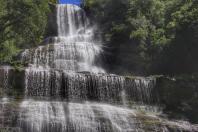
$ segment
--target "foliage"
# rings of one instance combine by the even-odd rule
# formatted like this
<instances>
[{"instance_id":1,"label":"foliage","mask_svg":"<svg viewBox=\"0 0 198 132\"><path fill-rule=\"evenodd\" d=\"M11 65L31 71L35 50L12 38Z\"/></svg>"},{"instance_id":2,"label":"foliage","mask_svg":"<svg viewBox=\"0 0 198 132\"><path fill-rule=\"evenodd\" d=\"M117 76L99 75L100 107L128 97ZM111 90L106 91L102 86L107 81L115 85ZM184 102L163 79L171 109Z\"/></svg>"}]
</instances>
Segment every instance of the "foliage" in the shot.
<instances>
[{"instance_id":1,"label":"foliage","mask_svg":"<svg viewBox=\"0 0 198 132\"><path fill-rule=\"evenodd\" d=\"M142 74L152 72L164 72L162 73L174 72L175 68L177 64L174 66L168 67L166 66L173 62L177 63L177 58L185 58L185 54L181 54L184 52L192 55L187 59L191 59L194 57L195 62L195 50L192 52L188 51L184 51L185 48L197 49L193 41L197 42L198 2L195 0L99 0L86 0L85 5L85 9L89 12L91 17L97 21L102 31L103 37L107 45L107 47L111 48L106 50L112 54L109 60L114 60L110 62L116 71L120 68L122 69L119 71L128 70L125 72L136 72ZM184 32L189 30L190 31L182 35L182 29ZM182 38L186 40L181 43ZM186 69L180 69L181 73L183 71ZM192 35L187 36L188 33ZM165 61L161 62L163 58ZM194 65L191 63L192 67Z\"/></svg>"},{"instance_id":2,"label":"foliage","mask_svg":"<svg viewBox=\"0 0 198 132\"><path fill-rule=\"evenodd\" d=\"M48 0L5 0L0 0L0 53L0 62L3 63L10 63L15 55L22 49L34 46L40 42L43 38L45 34L45 31L47 23L47 14L48 14L50 10L49 9Z\"/></svg>"},{"instance_id":3,"label":"foliage","mask_svg":"<svg viewBox=\"0 0 198 132\"><path fill-rule=\"evenodd\" d=\"M58 0L49 0L50 3L57 4L58 2Z\"/></svg>"}]
</instances>

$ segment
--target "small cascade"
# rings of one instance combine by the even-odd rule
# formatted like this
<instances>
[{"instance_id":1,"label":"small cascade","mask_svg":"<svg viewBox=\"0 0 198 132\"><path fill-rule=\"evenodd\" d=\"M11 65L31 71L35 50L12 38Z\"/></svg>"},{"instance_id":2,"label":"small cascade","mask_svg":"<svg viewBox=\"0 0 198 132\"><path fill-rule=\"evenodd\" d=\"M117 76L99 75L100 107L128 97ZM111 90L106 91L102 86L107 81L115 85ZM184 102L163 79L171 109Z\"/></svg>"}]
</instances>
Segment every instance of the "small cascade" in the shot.
<instances>
[{"instance_id":1,"label":"small cascade","mask_svg":"<svg viewBox=\"0 0 198 132\"><path fill-rule=\"evenodd\" d=\"M7 88L8 90L9 88L9 81L8 83L9 79L8 81L9 77L9 71L10 67L6 66L5 68L4 66L4 76L3 74L4 78L4 81L3 81L5 92Z\"/></svg>"},{"instance_id":2,"label":"small cascade","mask_svg":"<svg viewBox=\"0 0 198 132\"><path fill-rule=\"evenodd\" d=\"M3 127L6 123L5 124L6 121L4 117L4 113L6 110L6 108L5 107L8 102L8 98L3 98L1 99L0 100L0 124L3 126L0 126L1 127Z\"/></svg>"},{"instance_id":3,"label":"small cascade","mask_svg":"<svg viewBox=\"0 0 198 132\"><path fill-rule=\"evenodd\" d=\"M60 77L61 75L61 73L57 71L51 71L48 69L40 69L42 68L37 69L28 68L25 72L26 76L25 93L26 96L41 96L46 97L55 96L59 97L59 94L61 94L60 89L61 91L61 82L60 82L62 78Z\"/></svg>"},{"instance_id":4,"label":"small cascade","mask_svg":"<svg viewBox=\"0 0 198 132\"><path fill-rule=\"evenodd\" d=\"M155 102L157 103L158 102L158 98L157 98L158 96L155 90L156 80L154 77L150 77L146 78L142 77L136 77L133 79L126 79L125 85L126 91L126 93L130 93L130 95L125 98L128 98L128 100L132 100L136 102L150 103Z\"/></svg>"},{"instance_id":5,"label":"small cascade","mask_svg":"<svg viewBox=\"0 0 198 132\"><path fill-rule=\"evenodd\" d=\"M12 99L5 97L4 98L0 98L0 131L5 132L21 132L19 128L15 126L15 124L17 121L18 114L17 107L18 104L16 103L17 104L13 104ZM12 106L14 105L14 107Z\"/></svg>"},{"instance_id":6,"label":"small cascade","mask_svg":"<svg viewBox=\"0 0 198 132\"><path fill-rule=\"evenodd\" d=\"M1 81L0 86L0 95L5 96L6 96L6 95L10 89L9 78L9 76L11 68L10 66L3 66L1 67L0 68L0 76L1 74L0 79L0 83Z\"/></svg>"}]
</instances>

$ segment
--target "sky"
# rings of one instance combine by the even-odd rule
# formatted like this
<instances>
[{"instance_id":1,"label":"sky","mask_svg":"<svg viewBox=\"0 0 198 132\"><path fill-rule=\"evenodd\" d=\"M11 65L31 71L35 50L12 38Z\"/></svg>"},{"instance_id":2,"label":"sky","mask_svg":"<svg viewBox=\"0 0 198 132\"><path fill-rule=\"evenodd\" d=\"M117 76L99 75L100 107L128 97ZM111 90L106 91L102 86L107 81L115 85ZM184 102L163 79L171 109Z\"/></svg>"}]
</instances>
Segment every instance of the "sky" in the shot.
<instances>
[{"instance_id":1,"label":"sky","mask_svg":"<svg viewBox=\"0 0 198 132\"><path fill-rule=\"evenodd\" d=\"M59 0L59 3L62 4L69 4L67 3L71 4L75 4L80 5L81 1L80 3L81 0Z\"/></svg>"}]
</instances>

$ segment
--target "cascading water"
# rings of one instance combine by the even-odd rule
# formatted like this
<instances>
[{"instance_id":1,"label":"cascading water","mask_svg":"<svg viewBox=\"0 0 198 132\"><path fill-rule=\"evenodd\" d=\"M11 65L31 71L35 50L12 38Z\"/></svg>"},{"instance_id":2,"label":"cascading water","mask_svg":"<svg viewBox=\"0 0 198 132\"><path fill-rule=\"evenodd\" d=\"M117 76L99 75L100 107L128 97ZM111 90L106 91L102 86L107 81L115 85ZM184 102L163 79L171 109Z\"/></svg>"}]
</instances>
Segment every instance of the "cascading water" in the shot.
<instances>
[{"instance_id":1,"label":"cascading water","mask_svg":"<svg viewBox=\"0 0 198 132\"><path fill-rule=\"evenodd\" d=\"M43 101L27 100L22 102L20 107L21 111L19 116L20 118L18 126L20 126L22 132L28 132L151 132L155 131L156 132L182 131L196 132L197 128L193 126L186 122L173 122L162 119L153 114L144 114L134 109L123 108L105 104L99 103L92 103L88 102L82 103L71 103L56 101Z\"/></svg>"},{"instance_id":2,"label":"cascading water","mask_svg":"<svg viewBox=\"0 0 198 132\"><path fill-rule=\"evenodd\" d=\"M112 131L110 130L114 128L108 127L106 128L102 127L102 123L108 123L107 126L111 124L112 123L117 127L116 129L119 127L123 127L122 124L119 124L120 121L119 116L124 116L121 118L126 118L124 123L128 123L127 119L127 115L129 114L134 115L133 111L126 110L121 108L117 108L112 106L99 104L91 104L87 103L83 104L74 103L52 102L35 102L27 101L22 104L22 107L27 110L25 107L28 105L28 114L25 122L21 122L21 125L26 126L32 123L32 127L24 131L40 131L44 132L51 131L70 131L87 132L108 131ZM131 126L132 130L135 130L135 127ZM36 106L40 106L39 110ZM52 124L56 124L54 126L50 125ZM110 118L115 118L113 119L108 119ZM53 114L56 112L56 115ZM28 127L24 127L22 128L26 128ZM131 124L133 123L132 121Z\"/></svg>"},{"instance_id":3,"label":"cascading water","mask_svg":"<svg viewBox=\"0 0 198 132\"><path fill-rule=\"evenodd\" d=\"M40 68L40 69L45 68L49 69L52 68L60 70L64 70L68 71L77 72L87 71L97 73L104 73L105 71L97 66L96 65L95 60L99 61L99 56L102 51L101 44L97 44L94 40L94 35L93 28L89 26L89 22L84 12L80 7L73 5L57 5L57 17L58 33L58 37L51 38L51 43L47 45L41 46L35 49L31 50L26 50L23 55L23 58L29 60L33 67Z\"/></svg>"},{"instance_id":4,"label":"cascading water","mask_svg":"<svg viewBox=\"0 0 198 132\"><path fill-rule=\"evenodd\" d=\"M25 69L25 76L24 87L25 98L9 112L14 116L17 123L12 122L19 132L145 132L154 132L168 132L172 130L189 131L196 131L198 129L191 125L186 123L172 122L158 117L159 112L158 108L151 105L158 103L157 96L155 89L156 79L152 77L145 78L141 77L129 78L110 74L106 74L104 69L100 68L102 49L102 45L95 39L94 30L84 12L80 7L69 4L65 5L60 4L56 6L57 12L57 18L58 36L46 39L42 45L36 48L25 50L22 55L22 61L28 62L29 66ZM3 71L5 80L8 74L4 69ZM10 102L5 102L11 106L16 103ZM4 111L0 111L0 115L5 115ZM8 87L6 81L4 86L1 87Z\"/></svg>"},{"instance_id":5,"label":"cascading water","mask_svg":"<svg viewBox=\"0 0 198 132\"><path fill-rule=\"evenodd\" d=\"M26 97L39 97L62 98L72 102L71 103L43 101L26 100L22 103L20 108L21 110L19 125L24 131L35 132L46 132L50 131L57 132L73 131L78 132L100 132L117 131L121 132L126 131L137 131L136 124L139 120L135 120L136 116L132 110L117 107L109 105L105 105L97 103L83 103L86 101L94 101L106 103L112 103L127 106L129 100L133 100L138 102L150 102L152 97L152 88L154 87L155 83L154 79L150 78L145 79L137 78L132 81L128 81L123 77L115 75L105 74L105 71L97 65L96 60L100 61L100 55L102 52L102 46L94 40L94 31L89 22L83 10L77 6L67 4L69 5L57 5L57 15L58 37L51 38L44 42L48 44L31 50L26 50L23 54L23 59L28 61L30 65L26 70L26 87L25 91ZM73 101L82 103L72 103Z\"/></svg>"},{"instance_id":6,"label":"cascading water","mask_svg":"<svg viewBox=\"0 0 198 132\"><path fill-rule=\"evenodd\" d=\"M9 75L11 68L10 66L2 66L4 67L0 67L0 75L4 75L1 77L0 78L0 82L2 82L1 85L3 86L0 86L0 96L2 93L2 96L7 96L7 94L10 88L9 81Z\"/></svg>"},{"instance_id":7,"label":"cascading water","mask_svg":"<svg viewBox=\"0 0 198 132\"><path fill-rule=\"evenodd\" d=\"M152 88L154 87L155 83L154 79L150 78L146 79L137 78L133 81L127 81L123 77L115 75L103 74L106 72L97 65L96 61L100 61L100 55L102 52L102 48L100 43L96 43L94 39L94 30L90 25L84 11L80 7L73 5L69 5L61 4L57 6L57 17L58 33L58 37L51 38L46 41L46 45L40 46L37 48L30 50L26 50L23 54L23 59L28 61L30 63L30 67L26 69L26 96L40 96L49 97L64 98L71 101L88 101L90 100L95 101L108 102L113 103L131 99L135 101L146 102L150 102L152 99ZM123 95L124 92L128 93Z\"/></svg>"}]
</instances>

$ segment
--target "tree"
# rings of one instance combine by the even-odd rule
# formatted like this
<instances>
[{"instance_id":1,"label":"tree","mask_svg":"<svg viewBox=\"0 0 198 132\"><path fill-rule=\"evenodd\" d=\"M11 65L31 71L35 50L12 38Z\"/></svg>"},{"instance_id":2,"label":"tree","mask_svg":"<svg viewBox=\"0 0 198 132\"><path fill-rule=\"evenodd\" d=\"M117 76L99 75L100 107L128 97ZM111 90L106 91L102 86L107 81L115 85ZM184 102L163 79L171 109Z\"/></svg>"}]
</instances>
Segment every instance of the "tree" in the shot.
<instances>
[{"instance_id":1,"label":"tree","mask_svg":"<svg viewBox=\"0 0 198 132\"><path fill-rule=\"evenodd\" d=\"M111 69L115 69L116 72L120 70L121 71L131 72L139 74L152 73L164 73L165 70L173 72L179 59L181 59L181 65L182 63L182 59L191 60L191 62L186 61L186 65L188 63L193 67L197 67L192 61L196 62L196 51L198 47L194 44L197 42L197 20L198 12L197 0L99 0L86 0L85 4L86 4L85 8L89 13L93 20L97 21L100 28L103 36L103 40L106 44L107 52L111 54L109 57ZM171 62L176 64L171 66L167 69L162 68L162 66L167 67ZM191 71L198 71L193 68L194 70L188 66ZM194 50L187 51L183 49L190 49L195 49ZM185 72L186 69L183 68L180 72ZM190 36L189 36L183 32L187 31ZM185 54L191 54L186 58ZM162 59L167 61L164 61L162 65ZM177 46L174 48L172 47Z\"/></svg>"},{"instance_id":2,"label":"tree","mask_svg":"<svg viewBox=\"0 0 198 132\"><path fill-rule=\"evenodd\" d=\"M17 54L20 50L21 49L28 48L36 45L40 43L44 36L47 23L47 14L49 13L49 9L48 0L17 0L15 1L11 0L3 1L1 0L1 6L4 6L3 11L0 15L0 57L1 63L7 62L11 61L13 56Z\"/></svg>"}]
</instances>

